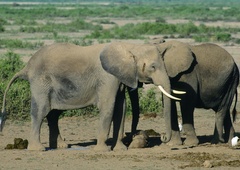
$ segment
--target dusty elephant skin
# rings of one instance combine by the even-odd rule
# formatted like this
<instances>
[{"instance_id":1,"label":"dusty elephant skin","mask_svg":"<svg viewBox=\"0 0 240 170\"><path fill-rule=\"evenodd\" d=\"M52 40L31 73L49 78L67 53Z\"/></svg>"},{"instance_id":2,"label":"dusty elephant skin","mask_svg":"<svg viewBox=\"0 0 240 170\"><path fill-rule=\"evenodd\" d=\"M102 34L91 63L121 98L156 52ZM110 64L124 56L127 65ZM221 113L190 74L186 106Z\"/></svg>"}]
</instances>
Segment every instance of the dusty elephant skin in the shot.
<instances>
[{"instance_id":1,"label":"dusty elephant skin","mask_svg":"<svg viewBox=\"0 0 240 170\"><path fill-rule=\"evenodd\" d=\"M155 50L156 46L151 44L139 45L138 46L128 43L123 44L116 42L112 43L104 48L100 55L100 59L103 67L107 72L115 76L123 83L130 87L137 87L138 85L137 81L142 82L148 83L152 83L158 86L160 90L164 93L163 97L164 107L163 111L165 120L166 130L166 135L164 135L165 142L168 142L171 138L171 116L169 113L169 109L171 106L171 99L180 100L180 99L175 97L171 95L170 81L165 68L163 60L161 58L159 49ZM133 61L137 65L133 65L129 61ZM153 61L149 65L149 61ZM133 76L125 76L129 74ZM157 55L157 62L155 59Z\"/></svg>"},{"instance_id":2,"label":"dusty elephant skin","mask_svg":"<svg viewBox=\"0 0 240 170\"><path fill-rule=\"evenodd\" d=\"M61 137L58 124L58 119L63 110L81 108L92 104L97 106L100 111L100 116L99 131L97 139L97 144L94 149L102 151L108 151L109 149L105 142L107 140L112 120L115 124L113 137L115 141L113 148L117 150L123 150L127 147L122 143L123 133L123 122L125 110L125 85L135 89L138 85L138 82L148 82L160 85L170 94L170 84L168 79L162 84L160 83L162 79L167 78L165 70L158 62L160 56L158 50L155 46L147 45L138 45L126 43L113 43L109 45L104 44L85 47L81 47L76 45L70 44L59 43L48 46L45 46L35 53L26 66L11 79L4 94L2 114L6 116L5 106L7 92L11 85L18 77L26 80L30 83L31 95L31 117L32 125L28 148L30 150L46 150L40 141L40 131L43 119L47 118L49 129L49 142L50 148L66 148L68 146ZM115 77L104 70L113 71L117 76ZM169 105L170 101L166 99L164 104ZM101 52L101 62L99 57Z\"/></svg>"},{"instance_id":3,"label":"dusty elephant skin","mask_svg":"<svg viewBox=\"0 0 240 170\"><path fill-rule=\"evenodd\" d=\"M171 41L163 43L157 45L162 54L168 75L170 78L172 88L187 92L186 94L181 96L180 106L183 123L183 129L186 134L186 140L183 142L187 145L196 146L199 142L195 133L193 117L194 108L199 108L212 109L216 112L214 137L213 138L212 143L217 143L226 141L230 142L235 133L230 115L230 107L233 101L235 94L237 94L237 88L239 81L239 70L232 56L224 49L217 45L208 43L194 46L177 41ZM172 100L171 107L172 123L172 137L169 143L171 145L177 145L182 144L179 131L177 116L176 102ZM233 110L233 119L235 119L237 98ZM224 126L225 136L223 136L223 128Z\"/></svg>"}]
</instances>

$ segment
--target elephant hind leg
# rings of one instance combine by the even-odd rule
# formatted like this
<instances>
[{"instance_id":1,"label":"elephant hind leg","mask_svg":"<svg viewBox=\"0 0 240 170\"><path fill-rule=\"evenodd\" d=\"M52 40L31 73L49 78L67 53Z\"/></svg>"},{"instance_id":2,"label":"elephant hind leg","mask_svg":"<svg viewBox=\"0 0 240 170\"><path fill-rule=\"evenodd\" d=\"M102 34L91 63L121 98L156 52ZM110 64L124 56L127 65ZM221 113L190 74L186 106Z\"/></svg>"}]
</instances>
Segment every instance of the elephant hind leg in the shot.
<instances>
[{"instance_id":1,"label":"elephant hind leg","mask_svg":"<svg viewBox=\"0 0 240 170\"><path fill-rule=\"evenodd\" d=\"M68 145L65 143L60 134L58 123L59 117L62 112L61 110L51 110L47 116L48 123L49 129L49 144L50 148L54 149L59 148L68 148Z\"/></svg>"},{"instance_id":2,"label":"elephant hind leg","mask_svg":"<svg viewBox=\"0 0 240 170\"><path fill-rule=\"evenodd\" d=\"M227 142L230 143L232 138L233 138L235 132L231 119L230 114L230 110L225 108L217 112L216 113L215 127L214 132L212 143L214 144ZM223 135L223 134L223 129L224 127L225 135Z\"/></svg>"},{"instance_id":3,"label":"elephant hind leg","mask_svg":"<svg viewBox=\"0 0 240 170\"><path fill-rule=\"evenodd\" d=\"M125 102L125 86L118 91L117 95L114 109L113 122L113 135L114 143L112 147L115 151L118 150L127 150L127 147L123 144L122 140L124 135L124 127L126 103Z\"/></svg>"},{"instance_id":4,"label":"elephant hind leg","mask_svg":"<svg viewBox=\"0 0 240 170\"><path fill-rule=\"evenodd\" d=\"M41 144L40 139L40 133L41 127L43 120L50 110L49 109L49 103L39 102L37 101L43 101L41 100L45 97L43 96L37 96L39 97L38 99L40 100L35 99L33 95L31 101L31 130L28 147L28 150L45 150L45 147Z\"/></svg>"},{"instance_id":5,"label":"elephant hind leg","mask_svg":"<svg viewBox=\"0 0 240 170\"><path fill-rule=\"evenodd\" d=\"M215 126L214 131L213 138L211 143L214 144L220 143L224 143L225 141L223 137L223 130L224 122L224 118L226 114L226 109L222 109L218 111L215 114Z\"/></svg>"},{"instance_id":6,"label":"elephant hind leg","mask_svg":"<svg viewBox=\"0 0 240 170\"><path fill-rule=\"evenodd\" d=\"M231 120L230 114L230 110L228 110L225 117L224 122L224 132L225 130L224 138L225 142L229 142L227 143L231 144L231 140L234 136L235 132L232 121Z\"/></svg>"}]
</instances>

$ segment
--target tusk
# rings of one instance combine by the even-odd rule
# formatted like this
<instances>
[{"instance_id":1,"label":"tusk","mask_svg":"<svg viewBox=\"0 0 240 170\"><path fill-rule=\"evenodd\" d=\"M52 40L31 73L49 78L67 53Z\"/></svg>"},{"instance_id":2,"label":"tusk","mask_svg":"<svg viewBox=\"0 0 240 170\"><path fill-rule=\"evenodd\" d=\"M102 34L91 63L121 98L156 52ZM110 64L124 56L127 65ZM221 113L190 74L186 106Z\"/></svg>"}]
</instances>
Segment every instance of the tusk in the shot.
<instances>
[{"instance_id":1,"label":"tusk","mask_svg":"<svg viewBox=\"0 0 240 170\"><path fill-rule=\"evenodd\" d=\"M175 100L181 100L181 99L173 96L168 93L164 90L162 86L158 86L161 91L168 97Z\"/></svg>"},{"instance_id":2,"label":"tusk","mask_svg":"<svg viewBox=\"0 0 240 170\"><path fill-rule=\"evenodd\" d=\"M186 94L186 92L184 91L173 90L171 91L175 94Z\"/></svg>"}]
</instances>

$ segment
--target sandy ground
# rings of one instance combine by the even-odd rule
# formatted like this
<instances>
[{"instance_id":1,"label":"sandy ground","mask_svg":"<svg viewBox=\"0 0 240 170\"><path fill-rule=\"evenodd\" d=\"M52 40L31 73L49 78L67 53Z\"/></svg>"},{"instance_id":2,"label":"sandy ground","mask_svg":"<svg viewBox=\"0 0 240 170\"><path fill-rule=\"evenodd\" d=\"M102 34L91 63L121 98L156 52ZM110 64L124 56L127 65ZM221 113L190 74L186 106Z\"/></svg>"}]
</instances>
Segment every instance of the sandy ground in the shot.
<instances>
[{"instance_id":1,"label":"sandy ground","mask_svg":"<svg viewBox=\"0 0 240 170\"><path fill-rule=\"evenodd\" d=\"M94 169L100 170L125 169L134 169L138 170L157 169L203 169L207 167L214 169L238 169L240 165L240 150L237 148L232 148L225 144L214 145L210 144L214 127L214 111L197 109L195 112L195 124L196 132L200 141L200 146L189 148L183 146L171 148L171 147L161 143L159 136L148 138L148 148L130 149L126 151L94 152L93 148L96 143L96 138L98 126L98 117L88 117L66 118L61 119L59 123L62 136L71 148L67 149L59 149L43 151L13 150L8 150L4 149L7 144L13 143L14 138L19 138L28 139L30 128L30 122L15 122L7 121L4 131L0 136L0 169L32 169L38 170L57 169ZM137 129L146 130L152 129L157 132L163 133L165 128L163 118L159 116L155 118L151 117L146 118L142 116L140 119L139 128ZM42 126L41 137L41 141L44 146L48 147L48 127L45 121ZM129 133L131 120L129 116L126 120L125 131ZM240 120L234 124L236 132L240 132ZM184 133L182 133L182 138L184 141ZM240 133L236 134L240 136Z\"/></svg>"}]
</instances>

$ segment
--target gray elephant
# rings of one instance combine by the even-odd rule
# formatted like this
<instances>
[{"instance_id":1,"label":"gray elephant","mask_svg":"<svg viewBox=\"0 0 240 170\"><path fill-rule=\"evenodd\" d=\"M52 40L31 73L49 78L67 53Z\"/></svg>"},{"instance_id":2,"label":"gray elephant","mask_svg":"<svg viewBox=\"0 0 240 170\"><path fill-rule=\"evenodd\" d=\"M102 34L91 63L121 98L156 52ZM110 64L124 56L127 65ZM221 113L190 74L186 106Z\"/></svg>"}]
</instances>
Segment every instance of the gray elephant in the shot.
<instances>
[{"instance_id":1,"label":"gray elephant","mask_svg":"<svg viewBox=\"0 0 240 170\"><path fill-rule=\"evenodd\" d=\"M104 44L82 47L71 44L58 43L49 46L45 46L35 53L26 66L11 79L5 91L3 102L1 128L4 123L6 115L5 105L7 92L11 85L18 77L29 81L31 92L31 131L28 148L30 150L46 150L40 141L40 129L44 118L46 117L48 121L49 131L49 143L51 148L63 147L67 147L60 134L58 123L58 119L63 110L82 108L93 104L97 106L100 112L99 131L97 139L97 144L94 149L96 150L107 151L109 149L105 142L107 140L112 120L114 124L114 132L113 137L115 140L114 149L126 149L126 146L122 143L123 133L123 123L125 108L125 85L135 89L138 85L138 81L145 82L152 82L157 85L161 85L162 90L165 90L167 95L173 98L170 94L170 83L165 70L158 62L160 57L158 49L154 46L148 45L137 45L125 43L112 43L109 45ZM110 71L120 71L120 77L116 77L106 72L104 69ZM170 100L165 99L164 105L170 107ZM117 66L111 63L111 57L119 64ZM98 56L102 50L101 57ZM169 129L171 130L171 121Z\"/></svg>"},{"instance_id":2,"label":"gray elephant","mask_svg":"<svg viewBox=\"0 0 240 170\"><path fill-rule=\"evenodd\" d=\"M182 118L184 131L186 134L186 140L183 142L187 145L196 146L199 142L195 132L193 116L194 108L198 108L213 109L216 113L214 136L212 143L216 143L228 141L229 143L234 134L234 130L230 115L230 107L233 101L234 95L237 94L237 88L239 81L239 71L235 62L231 55L225 50L219 46L209 43L193 46L177 41L171 41L159 44L157 46L162 55L165 65L167 73L170 79L172 89L176 89L187 92L186 94L181 96L180 107ZM176 101L172 100L171 107L169 114L171 113L172 125L172 131L171 140L163 137L163 142L169 142L170 145L177 145L182 144L179 131L177 116ZM236 106L237 98L233 110L236 115ZM225 140L223 136L223 126L225 133ZM160 62L162 62L162 58Z\"/></svg>"},{"instance_id":3,"label":"gray elephant","mask_svg":"<svg viewBox=\"0 0 240 170\"><path fill-rule=\"evenodd\" d=\"M232 57L226 50L216 45L210 43L194 46L177 41L171 41L164 43L153 43L158 49L161 55L157 64L155 63L152 69L154 71L155 65L167 71L161 71L161 84L168 84L170 79L171 89L178 89L179 91L174 92L181 94L180 98L181 98L180 104L184 130L186 134L186 140L183 142L187 145L194 146L198 144L199 142L194 129L193 113L195 108L213 109L216 113L214 136L212 143L225 142L227 139L229 143L234 134L234 130L230 115L230 107L233 101L234 95L237 95L237 88L239 81L239 72L237 66ZM171 100L171 104L165 101L171 99L164 97L164 113L166 125L166 135L162 135L162 141L171 145L181 145L182 143L179 130L177 117L176 100ZM104 69L115 76L121 81L124 82L126 77L122 75L126 75L124 71L118 69L121 62L115 58L121 58L124 52L121 53L121 48L115 49L119 52L114 53L119 55L114 56L111 60L106 62L104 57L101 57ZM150 74L151 70L145 70L144 66L137 69L142 69L142 71L138 71L139 81L145 73ZM235 117L236 111L236 104L237 100L236 99L233 111L233 118ZM223 137L223 126L225 133L225 140ZM132 126L136 128L136 120ZM155 80L149 80L154 82L154 84L159 84L153 81ZM143 80L143 82L148 82L148 80ZM135 113L140 113L136 111Z\"/></svg>"}]
</instances>

